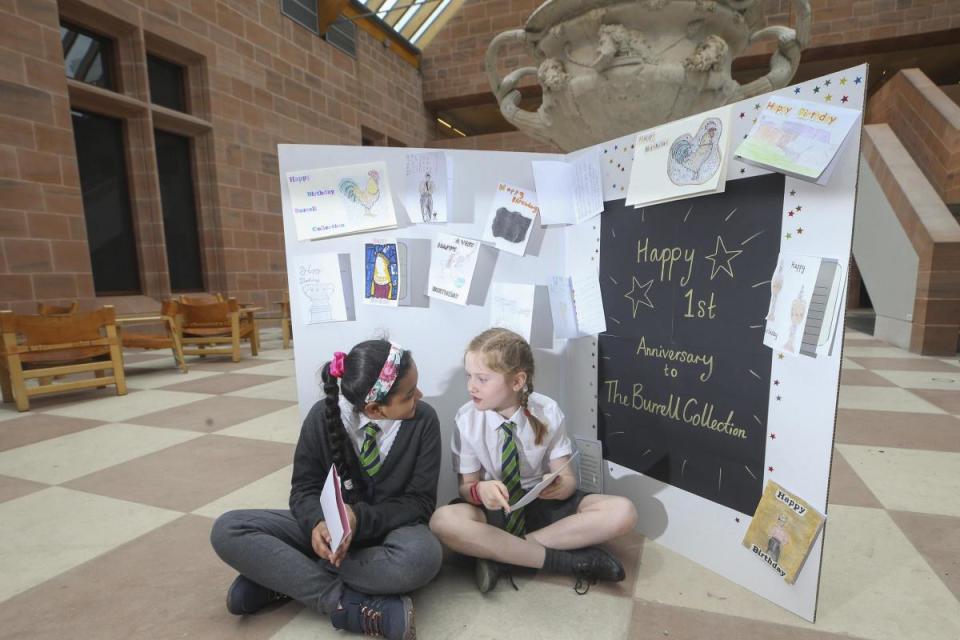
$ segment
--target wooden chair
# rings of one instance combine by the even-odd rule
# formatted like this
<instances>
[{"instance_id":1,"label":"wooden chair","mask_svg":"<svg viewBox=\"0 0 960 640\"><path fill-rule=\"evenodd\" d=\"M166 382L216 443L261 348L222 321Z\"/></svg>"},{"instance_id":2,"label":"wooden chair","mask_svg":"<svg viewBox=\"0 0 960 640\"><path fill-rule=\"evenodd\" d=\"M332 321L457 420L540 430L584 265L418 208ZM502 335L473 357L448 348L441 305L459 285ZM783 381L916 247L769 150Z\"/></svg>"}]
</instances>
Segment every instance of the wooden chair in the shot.
<instances>
[{"instance_id":1,"label":"wooden chair","mask_svg":"<svg viewBox=\"0 0 960 640\"><path fill-rule=\"evenodd\" d=\"M15 401L18 411L28 411L29 398L38 395L96 387L100 388L115 384L118 396L127 394L122 355L113 306L108 305L96 311L56 316L22 315L0 310L0 328L2 343L0 354L0 388L4 402ZM59 383L50 382L56 377L93 371L95 378ZM26 381L32 379L46 382L40 386L27 388Z\"/></svg>"},{"instance_id":2,"label":"wooden chair","mask_svg":"<svg viewBox=\"0 0 960 640\"><path fill-rule=\"evenodd\" d=\"M289 349L292 336L292 323L290 305L288 294L284 293L284 301L275 302L281 309L281 316L280 321L282 333L282 341L283 349Z\"/></svg>"},{"instance_id":3,"label":"wooden chair","mask_svg":"<svg viewBox=\"0 0 960 640\"><path fill-rule=\"evenodd\" d=\"M121 330L121 337L122 345L127 348L139 348L148 350L165 349L170 349L180 370L184 373L188 372L184 357L184 353L180 333L177 326L177 317L179 313L180 304L174 300L164 300L161 307L161 314L164 327L164 333L137 333Z\"/></svg>"},{"instance_id":4,"label":"wooden chair","mask_svg":"<svg viewBox=\"0 0 960 640\"><path fill-rule=\"evenodd\" d=\"M43 316L71 315L77 312L79 306L77 301L73 301L68 305L64 306L47 304L48 303L38 303L38 314Z\"/></svg>"},{"instance_id":5,"label":"wooden chair","mask_svg":"<svg viewBox=\"0 0 960 640\"><path fill-rule=\"evenodd\" d=\"M238 304L234 298L221 301L194 303L180 298L177 327L184 354L204 356L212 354L229 354L234 362L240 361L240 343L245 340L249 342L252 356L256 356L260 347L256 328L251 316L242 313Z\"/></svg>"},{"instance_id":6,"label":"wooden chair","mask_svg":"<svg viewBox=\"0 0 960 640\"><path fill-rule=\"evenodd\" d=\"M201 293L187 294L181 294L179 301L182 302L199 303L218 302L222 302L226 300L220 292L215 294L200 292Z\"/></svg>"}]
</instances>

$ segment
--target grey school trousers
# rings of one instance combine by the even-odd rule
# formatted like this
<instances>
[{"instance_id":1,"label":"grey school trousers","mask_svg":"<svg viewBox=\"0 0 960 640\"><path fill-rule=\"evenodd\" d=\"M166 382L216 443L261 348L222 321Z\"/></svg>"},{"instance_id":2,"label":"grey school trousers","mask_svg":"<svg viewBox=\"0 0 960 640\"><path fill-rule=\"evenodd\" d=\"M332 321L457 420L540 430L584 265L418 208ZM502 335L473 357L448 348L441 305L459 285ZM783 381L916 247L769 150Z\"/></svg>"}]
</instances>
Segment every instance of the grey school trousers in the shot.
<instances>
[{"instance_id":1,"label":"grey school trousers","mask_svg":"<svg viewBox=\"0 0 960 640\"><path fill-rule=\"evenodd\" d=\"M442 560L442 547L427 525L422 524L398 528L390 532L379 546L351 548L338 568L317 556L312 548L311 541L288 510L254 510L230 511L219 517L214 524L211 533L211 544L222 560L254 582L286 595L321 613L328 614L338 607L344 586L365 594L403 594L424 586L439 573Z\"/></svg>"}]
</instances>

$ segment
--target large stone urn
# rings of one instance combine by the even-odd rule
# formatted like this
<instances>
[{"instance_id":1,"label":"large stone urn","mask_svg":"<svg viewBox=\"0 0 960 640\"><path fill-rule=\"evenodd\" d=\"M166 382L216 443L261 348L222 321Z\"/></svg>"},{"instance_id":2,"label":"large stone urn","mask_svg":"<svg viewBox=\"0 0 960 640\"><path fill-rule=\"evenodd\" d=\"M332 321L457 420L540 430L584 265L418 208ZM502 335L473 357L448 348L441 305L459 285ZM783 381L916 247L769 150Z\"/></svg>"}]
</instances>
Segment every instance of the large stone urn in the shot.
<instances>
[{"instance_id":1,"label":"large stone urn","mask_svg":"<svg viewBox=\"0 0 960 640\"><path fill-rule=\"evenodd\" d=\"M785 86L795 74L803 47L808 43L811 14L809 0L792 0L795 27L765 26L762 0L547 0L531 14L524 28L501 33L490 42L484 62L492 88L505 118L525 133L571 151ZM731 61L755 41L775 38L777 43L768 74L743 86L731 78ZM539 66L515 69L502 78L497 68L498 52L508 43L523 43L534 56ZM519 83L527 76L536 76L543 91L542 105L536 112L520 109Z\"/></svg>"}]
</instances>

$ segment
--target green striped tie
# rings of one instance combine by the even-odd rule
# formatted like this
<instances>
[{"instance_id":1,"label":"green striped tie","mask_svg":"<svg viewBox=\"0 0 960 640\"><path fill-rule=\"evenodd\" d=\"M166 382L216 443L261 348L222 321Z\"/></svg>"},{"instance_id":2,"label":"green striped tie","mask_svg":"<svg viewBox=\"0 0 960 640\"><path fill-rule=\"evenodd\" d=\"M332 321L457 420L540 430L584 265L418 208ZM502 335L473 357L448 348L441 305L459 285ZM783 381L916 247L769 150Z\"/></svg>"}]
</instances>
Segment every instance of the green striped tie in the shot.
<instances>
[{"instance_id":1,"label":"green striped tie","mask_svg":"<svg viewBox=\"0 0 960 640\"><path fill-rule=\"evenodd\" d=\"M365 433L365 437L360 450L360 463L365 472L371 477L375 476L381 469L381 461L379 447L376 436L380 431L380 427L373 423L369 423L362 428Z\"/></svg>"},{"instance_id":2,"label":"green striped tie","mask_svg":"<svg viewBox=\"0 0 960 640\"><path fill-rule=\"evenodd\" d=\"M519 458L515 435L515 423L509 421L500 425L504 432L501 459L502 481L509 491L509 503L514 504L523 497L524 492L521 486L519 464ZM514 535L522 537L525 532L525 520L522 507L521 509L511 511L507 518L506 531Z\"/></svg>"}]
</instances>

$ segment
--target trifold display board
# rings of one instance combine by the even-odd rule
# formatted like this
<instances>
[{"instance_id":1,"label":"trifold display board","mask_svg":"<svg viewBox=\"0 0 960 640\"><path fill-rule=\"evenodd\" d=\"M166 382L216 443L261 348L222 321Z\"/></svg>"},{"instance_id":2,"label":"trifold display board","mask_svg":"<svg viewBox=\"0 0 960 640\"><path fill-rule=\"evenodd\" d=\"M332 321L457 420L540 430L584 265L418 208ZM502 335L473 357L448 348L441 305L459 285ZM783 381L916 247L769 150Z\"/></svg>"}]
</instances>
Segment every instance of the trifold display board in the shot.
<instances>
[{"instance_id":1,"label":"trifold display board","mask_svg":"<svg viewBox=\"0 0 960 640\"><path fill-rule=\"evenodd\" d=\"M768 510L771 530L750 533L770 545L744 545L747 529L769 480L805 504L787 505L795 514L806 508L825 514L840 371L846 277L851 246L860 139L859 122L841 148L827 185L820 186L735 161L735 150L771 97L784 96L830 107L863 108L867 66L859 66L731 105L725 133L731 139L724 164L700 161L714 152L700 136L684 141L690 151L671 152L671 161L692 174L706 166L726 168L725 188L702 195L643 207L625 204L638 137L633 134L584 151L599 157L604 211L577 224L541 227L539 216L526 223L535 206L532 161L573 159L565 155L449 150L435 164L435 184L407 173L417 149L280 145L279 160L299 402L303 415L321 396L318 371L332 353L382 333L414 352L424 397L440 414L445 450L439 490L441 503L456 495L449 454L455 411L468 399L461 363L466 343L495 319L525 317L537 364L535 387L560 402L569 435L601 440L605 459L604 492L631 497L640 512L640 530L647 536L811 621L815 616L823 537L819 534L798 576L776 570L796 544L785 517ZM606 332L568 340L555 336L547 292L555 277L584 272L586 266L599 278ZM290 195L304 192L302 176L339 175L321 170L349 167L353 182L317 192L340 191L359 208L344 207L343 225L359 224L358 234L298 240L297 215L318 213ZM500 292L525 289L507 285L533 285L532 303L504 308ZM432 297L426 294L432 253L445 283ZM393 199L395 222L373 220L380 196ZM518 190L523 211L510 212L503 195ZM791 140L774 140L787 154L799 151Z\"/></svg>"}]
</instances>

